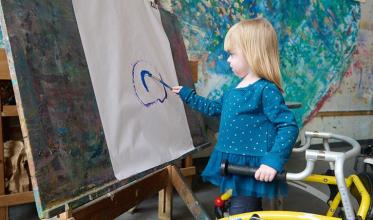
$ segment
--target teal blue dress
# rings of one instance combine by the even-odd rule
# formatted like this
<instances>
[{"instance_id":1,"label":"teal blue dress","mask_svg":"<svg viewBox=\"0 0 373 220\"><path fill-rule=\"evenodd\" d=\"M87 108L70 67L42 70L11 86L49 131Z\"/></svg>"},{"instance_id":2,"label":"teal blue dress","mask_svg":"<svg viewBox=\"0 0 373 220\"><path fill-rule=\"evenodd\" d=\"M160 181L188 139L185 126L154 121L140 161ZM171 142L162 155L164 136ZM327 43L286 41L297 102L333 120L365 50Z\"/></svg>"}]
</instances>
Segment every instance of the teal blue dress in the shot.
<instances>
[{"instance_id":1,"label":"teal blue dress","mask_svg":"<svg viewBox=\"0 0 373 220\"><path fill-rule=\"evenodd\" d=\"M283 96L275 84L265 79L261 79L246 87L240 88L233 88L223 94L219 100L211 100L197 95L195 91L186 87L182 88L179 93L182 100L194 109L209 116L220 116L220 124L217 142L211 155L209 161L202 174L202 179L220 187L221 193L232 188L234 197L238 195L273 198L280 195L284 197L287 193L286 182L279 181L267 182L258 181L251 177L247 177L235 175L220 176L220 165L223 160L228 160L229 164L244 165L257 168L262 164L272 167L278 172L283 171L283 167L289 158L294 144L297 138L299 130L294 115L285 104Z\"/></svg>"}]
</instances>

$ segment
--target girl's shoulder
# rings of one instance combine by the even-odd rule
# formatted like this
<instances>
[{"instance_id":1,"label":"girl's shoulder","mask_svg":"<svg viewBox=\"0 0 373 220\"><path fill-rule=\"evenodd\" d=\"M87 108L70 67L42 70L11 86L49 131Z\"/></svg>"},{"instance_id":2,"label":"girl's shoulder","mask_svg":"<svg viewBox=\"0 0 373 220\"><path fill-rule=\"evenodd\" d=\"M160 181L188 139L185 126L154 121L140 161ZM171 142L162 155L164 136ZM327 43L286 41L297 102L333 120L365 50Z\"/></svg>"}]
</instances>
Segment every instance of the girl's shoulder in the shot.
<instances>
[{"instance_id":1,"label":"girl's shoulder","mask_svg":"<svg viewBox=\"0 0 373 220\"><path fill-rule=\"evenodd\" d=\"M280 93L281 95L281 92L277 86L276 85L276 84L268 80L264 79L263 78L262 89L263 89L262 92L265 93L272 93L276 92L274 93Z\"/></svg>"},{"instance_id":2,"label":"girl's shoulder","mask_svg":"<svg viewBox=\"0 0 373 220\"><path fill-rule=\"evenodd\" d=\"M268 80L263 78L262 80L263 84L264 87L269 88L277 88L277 86L275 85L276 84Z\"/></svg>"}]
</instances>

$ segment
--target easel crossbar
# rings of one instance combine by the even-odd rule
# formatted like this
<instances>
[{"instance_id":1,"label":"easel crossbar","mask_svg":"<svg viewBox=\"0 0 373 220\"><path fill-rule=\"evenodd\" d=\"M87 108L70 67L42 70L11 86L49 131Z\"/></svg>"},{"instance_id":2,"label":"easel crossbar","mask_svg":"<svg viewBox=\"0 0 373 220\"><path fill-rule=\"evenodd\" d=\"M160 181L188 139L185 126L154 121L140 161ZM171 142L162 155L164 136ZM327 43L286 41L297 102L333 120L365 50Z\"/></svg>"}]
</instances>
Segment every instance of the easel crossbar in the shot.
<instances>
[{"instance_id":1,"label":"easel crossbar","mask_svg":"<svg viewBox=\"0 0 373 220\"><path fill-rule=\"evenodd\" d=\"M66 210L67 215L60 215L60 220L70 219L72 217L76 220L91 219L89 220L113 219L132 208L147 198L158 192L159 192L159 213L158 217L161 219L168 220L172 218L172 193L174 187L196 220L197 219L206 220L211 219L207 214L207 212L202 208L186 182L184 177L180 169L173 165L170 165L165 168L142 179L122 189L102 197L78 208L75 210ZM193 173L189 168L185 173ZM68 217L61 217L63 216L70 216Z\"/></svg>"},{"instance_id":2,"label":"easel crossbar","mask_svg":"<svg viewBox=\"0 0 373 220\"><path fill-rule=\"evenodd\" d=\"M112 196L105 196L102 198L82 206L73 211L73 216L76 220L85 219L97 220L106 219L113 219L118 216L127 211L138 204L145 199L156 193L167 186L168 182L169 176L168 170L165 168L127 187L120 191L113 193Z\"/></svg>"}]
</instances>

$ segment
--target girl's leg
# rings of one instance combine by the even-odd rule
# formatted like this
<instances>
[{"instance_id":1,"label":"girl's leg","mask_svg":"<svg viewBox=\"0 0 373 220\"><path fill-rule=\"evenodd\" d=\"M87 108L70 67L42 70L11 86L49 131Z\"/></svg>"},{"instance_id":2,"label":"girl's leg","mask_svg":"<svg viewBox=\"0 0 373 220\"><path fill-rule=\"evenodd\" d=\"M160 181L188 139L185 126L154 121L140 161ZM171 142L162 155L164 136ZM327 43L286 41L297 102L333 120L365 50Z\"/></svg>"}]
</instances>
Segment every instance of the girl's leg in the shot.
<instances>
[{"instance_id":1,"label":"girl's leg","mask_svg":"<svg viewBox=\"0 0 373 220\"><path fill-rule=\"evenodd\" d=\"M261 211L262 209L262 199L260 198L249 196L235 196L230 199L229 215L241 214L242 213L256 211Z\"/></svg>"}]
</instances>

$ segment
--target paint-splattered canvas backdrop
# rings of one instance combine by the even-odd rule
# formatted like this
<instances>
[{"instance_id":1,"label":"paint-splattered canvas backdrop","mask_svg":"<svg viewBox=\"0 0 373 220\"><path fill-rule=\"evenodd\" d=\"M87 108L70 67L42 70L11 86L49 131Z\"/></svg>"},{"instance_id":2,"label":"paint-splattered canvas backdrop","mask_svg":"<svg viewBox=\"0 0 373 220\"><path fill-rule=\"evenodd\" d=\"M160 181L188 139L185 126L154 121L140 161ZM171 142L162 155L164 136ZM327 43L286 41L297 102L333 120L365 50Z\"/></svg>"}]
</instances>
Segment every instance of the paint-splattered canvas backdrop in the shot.
<instances>
[{"instance_id":1,"label":"paint-splattered canvas backdrop","mask_svg":"<svg viewBox=\"0 0 373 220\"><path fill-rule=\"evenodd\" d=\"M361 4L361 14L360 27L357 42L357 46L352 59L352 63L345 75L340 87L336 93L326 102L321 111L325 109L329 111L337 111L340 109L351 111L357 110L366 111L373 111L373 1L368 1Z\"/></svg>"},{"instance_id":2,"label":"paint-splattered canvas backdrop","mask_svg":"<svg viewBox=\"0 0 373 220\"><path fill-rule=\"evenodd\" d=\"M218 98L229 87L233 86L238 80L233 75L226 61L227 53L223 51L223 42L225 34L231 25L244 18L248 19L259 16L266 17L274 26L278 34L280 46L281 66L287 101L294 101L302 103L302 108L295 110L297 118L299 124L304 124L320 107L320 103L337 89L343 77L351 63L351 59L356 47L360 16L360 3L352 0L348 1L311 1L301 0L297 1L273 0L258 1L252 0L213 1L207 0L181 0L179 1L164 1L163 4L168 6L179 18L183 26L183 32L190 59L196 59L200 61L200 69L199 80L196 86L200 94L213 98Z\"/></svg>"},{"instance_id":3,"label":"paint-splattered canvas backdrop","mask_svg":"<svg viewBox=\"0 0 373 220\"><path fill-rule=\"evenodd\" d=\"M353 56L353 61L343 79L341 85L335 93L330 96L325 102L316 117L302 129L304 130L312 130L327 131L335 133L342 134L352 137L358 140L367 140L367 143L371 143L373 131L373 47L373 1L367 1L361 4L361 15L359 31L357 42L357 47ZM324 112L334 113L332 117L322 117ZM344 112L353 113L356 115L342 116Z\"/></svg>"}]
</instances>

